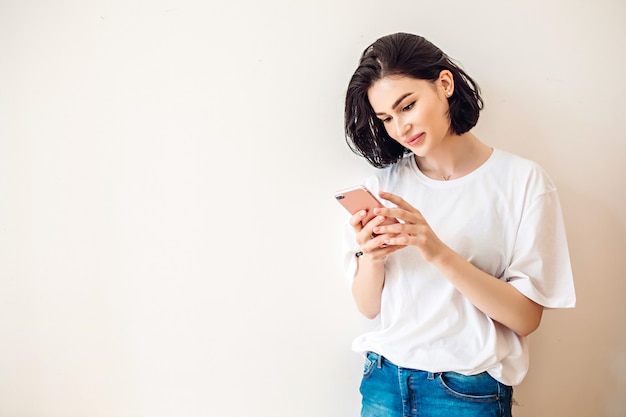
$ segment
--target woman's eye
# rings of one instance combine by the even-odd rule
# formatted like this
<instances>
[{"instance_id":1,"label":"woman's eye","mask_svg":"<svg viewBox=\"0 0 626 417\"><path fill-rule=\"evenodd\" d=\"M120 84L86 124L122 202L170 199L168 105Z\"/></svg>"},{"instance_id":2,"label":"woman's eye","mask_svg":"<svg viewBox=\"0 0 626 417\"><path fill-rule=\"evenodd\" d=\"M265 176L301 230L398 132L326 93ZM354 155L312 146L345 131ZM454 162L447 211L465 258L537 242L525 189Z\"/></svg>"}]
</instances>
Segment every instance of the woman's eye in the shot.
<instances>
[{"instance_id":1,"label":"woman's eye","mask_svg":"<svg viewBox=\"0 0 626 417\"><path fill-rule=\"evenodd\" d=\"M411 103L404 107L403 108L402 110L404 111L408 111L412 109L415 103L416 102L411 102Z\"/></svg>"},{"instance_id":2,"label":"woman's eye","mask_svg":"<svg viewBox=\"0 0 626 417\"><path fill-rule=\"evenodd\" d=\"M384 123L387 123L391 121L391 117L386 117L388 118L382 119L380 120Z\"/></svg>"}]
</instances>

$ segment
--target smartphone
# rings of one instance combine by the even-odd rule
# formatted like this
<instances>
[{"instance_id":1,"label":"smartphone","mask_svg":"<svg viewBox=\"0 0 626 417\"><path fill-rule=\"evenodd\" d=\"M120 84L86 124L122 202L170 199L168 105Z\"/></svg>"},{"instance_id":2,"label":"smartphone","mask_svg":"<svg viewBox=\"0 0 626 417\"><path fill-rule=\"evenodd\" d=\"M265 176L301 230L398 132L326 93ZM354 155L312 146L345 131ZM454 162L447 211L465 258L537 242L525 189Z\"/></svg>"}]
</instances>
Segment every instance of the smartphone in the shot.
<instances>
[{"instance_id":1,"label":"smartphone","mask_svg":"<svg viewBox=\"0 0 626 417\"><path fill-rule=\"evenodd\" d=\"M376 198L372 192L368 190L365 186L360 185L336 192L335 195L336 200L348 210L350 214L354 214L361 210L366 210L367 214L365 218L362 222L364 225L377 215L374 214L374 208L384 208L383 204ZM386 218L382 224L389 224L398 223L398 220L394 218Z\"/></svg>"}]
</instances>

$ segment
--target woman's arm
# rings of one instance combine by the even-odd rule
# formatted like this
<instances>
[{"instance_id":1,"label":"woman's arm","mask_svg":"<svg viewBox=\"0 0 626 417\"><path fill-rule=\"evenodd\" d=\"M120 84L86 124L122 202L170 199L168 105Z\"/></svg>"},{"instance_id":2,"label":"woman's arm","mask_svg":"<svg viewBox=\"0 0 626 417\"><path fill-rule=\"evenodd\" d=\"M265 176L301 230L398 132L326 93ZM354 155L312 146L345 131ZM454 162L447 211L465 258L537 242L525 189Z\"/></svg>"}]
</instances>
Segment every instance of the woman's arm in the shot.
<instances>
[{"instance_id":1,"label":"woman's arm","mask_svg":"<svg viewBox=\"0 0 626 417\"><path fill-rule=\"evenodd\" d=\"M385 275L384 265L386 257L391 253L403 248L405 246L390 246L385 244L385 240L394 236L390 235L374 235L373 229L381 225L386 219L382 216L377 216L363 226L362 222L366 217L366 211L362 210L351 217L350 222L356 233L356 240L362 254L357 261L357 268L352 286L352 293L358 309L366 318L373 319L380 313L382 292L384 287Z\"/></svg>"},{"instance_id":2,"label":"woman's arm","mask_svg":"<svg viewBox=\"0 0 626 417\"><path fill-rule=\"evenodd\" d=\"M389 234L383 242L388 245L411 245L417 247L425 260L431 263L477 308L494 320L508 327L521 336L525 336L537 329L542 317L543 307L528 298L511 285L484 272L473 265L442 242L434 233L419 211L407 203L401 198L390 193L380 193L381 197L397 205L397 208L376 209L375 213L380 215L400 218L405 223L388 226L375 226L373 232Z\"/></svg>"},{"instance_id":3,"label":"woman's arm","mask_svg":"<svg viewBox=\"0 0 626 417\"><path fill-rule=\"evenodd\" d=\"M373 319L380 313L382 292L384 285L384 260L375 259L369 254L365 254L358 259L357 271L352 284L352 293L358 309L363 315L369 319Z\"/></svg>"},{"instance_id":4,"label":"woman's arm","mask_svg":"<svg viewBox=\"0 0 626 417\"><path fill-rule=\"evenodd\" d=\"M493 319L511 329L520 336L527 336L538 328L542 317L543 307L528 298L511 285L488 274L473 265L451 249L447 247L430 262L444 274L447 278L474 306Z\"/></svg>"}]
</instances>

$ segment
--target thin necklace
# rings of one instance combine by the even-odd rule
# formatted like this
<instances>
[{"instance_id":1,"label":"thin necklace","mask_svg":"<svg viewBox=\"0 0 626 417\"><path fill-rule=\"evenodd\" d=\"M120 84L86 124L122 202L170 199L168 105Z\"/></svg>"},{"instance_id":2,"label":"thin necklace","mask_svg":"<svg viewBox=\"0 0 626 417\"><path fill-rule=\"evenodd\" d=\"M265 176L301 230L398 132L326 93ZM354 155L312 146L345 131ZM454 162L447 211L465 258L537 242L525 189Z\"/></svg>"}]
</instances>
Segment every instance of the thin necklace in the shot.
<instances>
[{"instance_id":1,"label":"thin necklace","mask_svg":"<svg viewBox=\"0 0 626 417\"><path fill-rule=\"evenodd\" d=\"M431 166L428 166L427 169L433 171L440 176L442 180L447 181L449 181L452 176L454 175L454 171L452 172L447 176L443 175L440 171ZM422 161L422 165L424 164Z\"/></svg>"},{"instance_id":2,"label":"thin necklace","mask_svg":"<svg viewBox=\"0 0 626 417\"><path fill-rule=\"evenodd\" d=\"M454 170L447 176L443 175L439 170L429 165L428 169L434 171L445 181L449 181L454 175ZM471 148L467 155L468 159L472 157L475 150L477 144L477 140L474 140Z\"/></svg>"}]
</instances>

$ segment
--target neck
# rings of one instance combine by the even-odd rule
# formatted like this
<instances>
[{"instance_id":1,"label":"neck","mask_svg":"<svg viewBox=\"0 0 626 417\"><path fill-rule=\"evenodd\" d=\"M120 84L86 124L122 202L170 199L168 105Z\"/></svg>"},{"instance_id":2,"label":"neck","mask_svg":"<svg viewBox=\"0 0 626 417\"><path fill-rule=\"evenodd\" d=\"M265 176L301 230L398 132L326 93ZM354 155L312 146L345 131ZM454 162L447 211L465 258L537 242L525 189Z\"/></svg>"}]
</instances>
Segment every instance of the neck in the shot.
<instances>
[{"instance_id":1,"label":"neck","mask_svg":"<svg viewBox=\"0 0 626 417\"><path fill-rule=\"evenodd\" d=\"M434 179L441 180L447 180L463 176L477 168L476 161L480 160L479 166L484 160L478 157L485 154L483 148L490 149L483 145L472 133L468 132L459 136L450 136L444 139L436 148L431 150L428 154L421 156L416 156L416 161L421 171L426 175Z\"/></svg>"}]
</instances>

